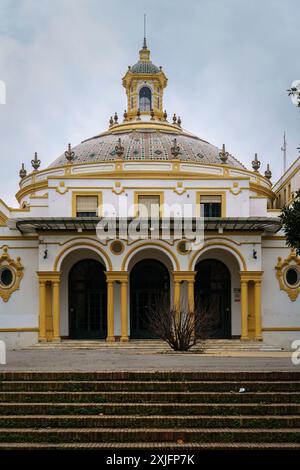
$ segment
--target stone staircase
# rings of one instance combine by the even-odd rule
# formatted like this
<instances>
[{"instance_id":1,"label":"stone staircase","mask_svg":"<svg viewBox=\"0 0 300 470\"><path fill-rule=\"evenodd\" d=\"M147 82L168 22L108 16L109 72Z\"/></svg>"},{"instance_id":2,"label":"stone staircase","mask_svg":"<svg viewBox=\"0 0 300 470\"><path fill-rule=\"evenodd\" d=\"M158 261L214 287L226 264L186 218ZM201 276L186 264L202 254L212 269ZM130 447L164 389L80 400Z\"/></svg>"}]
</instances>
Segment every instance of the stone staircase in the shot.
<instances>
[{"instance_id":1,"label":"stone staircase","mask_svg":"<svg viewBox=\"0 0 300 470\"><path fill-rule=\"evenodd\" d=\"M252 449L300 449L300 372L151 372L0 372L0 449L112 449L122 448L141 449Z\"/></svg>"},{"instance_id":2,"label":"stone staircase","mask_svg":"<svg viewBox=\"0 0 300 470\"><path fill-rule=\"evenodd\" d=\"M63 340L57 343L48 342L44 343L38 343L31 346L30 349L102 349L106 350L109 348L117 350L148 352L172 352L171 348L163 340L154 340L132 340L127 343L122 343L118 341L111 343L107 342L104 340ZM280 351L280 349L265 345L261 342L257 341L242 341L238 339L228 340L218 340L209 340L199 341L189 352L197 352L201 351L205 352L230 351Z\"/></svg>"}]
</instances>

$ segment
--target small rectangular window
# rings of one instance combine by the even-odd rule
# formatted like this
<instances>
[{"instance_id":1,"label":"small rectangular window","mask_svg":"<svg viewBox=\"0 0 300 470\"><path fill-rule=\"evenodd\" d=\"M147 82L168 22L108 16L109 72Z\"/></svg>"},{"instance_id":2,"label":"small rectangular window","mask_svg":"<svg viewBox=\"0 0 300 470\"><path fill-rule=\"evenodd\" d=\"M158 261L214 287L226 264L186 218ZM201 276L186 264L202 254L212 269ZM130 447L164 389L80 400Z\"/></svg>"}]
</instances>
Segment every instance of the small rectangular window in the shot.
<instances>
[{"instance_id":1,"label":"small rectangular window","mask_svg":"<svg viewBox=\"0 0 300 470\"><path fill-rule=\"evenodd\" d=\"M201 196L200 194L200 216L203 217L221 217L222 213L222 200L221 196L217 196L211 195Z\"/></svg>"},{"instance_id":2,"label":"small rectangular window","mask_svg":"<svg viewBox=\"0 0 300 470\"><path fill-rule=\"evenodd\" d=\"M141 195L139 196L138 197L138 215L141 217L150 217L150 215L155 218L159 218L160 212L160 196L158 195Z\"/></svg>"},{"instance_id":3,"label":"small rectangular window","mask_svg":"<svg viewBox=\"0 0 300 470\"><path fill-rule=\"evenodd\" d=\"M76 216L79 217L96 217L98 214L98 196L77 196L76 199Z\"/></svg>"}]
</instances>

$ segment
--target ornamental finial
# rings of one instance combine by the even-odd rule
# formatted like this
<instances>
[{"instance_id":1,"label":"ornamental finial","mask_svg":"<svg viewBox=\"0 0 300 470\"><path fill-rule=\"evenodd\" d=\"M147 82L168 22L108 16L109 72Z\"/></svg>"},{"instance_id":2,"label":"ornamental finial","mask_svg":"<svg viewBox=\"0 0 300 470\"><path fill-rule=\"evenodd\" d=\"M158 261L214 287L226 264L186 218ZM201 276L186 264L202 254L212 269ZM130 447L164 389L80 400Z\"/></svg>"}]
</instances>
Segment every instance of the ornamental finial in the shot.
<instances>
[{"instance_id":1,"label":"ornamental finial","mask_svg":"<svg viewBox=\"0 0 300 470\"><path fill-rule=\"evenodd\" d=\"M137 120L141 120L141 116L140 118L141 115L140 108L138 108L137 113Z\"/></svg>"},{"instance_id":2,"label":"ornamental finial","mask_svg":"<svg viewBox=\"0 0 300 470\"><path fill-rule=\"evenodd\" d=\"M229 153L226 151L225 144L222 145L222 150L219 154L222 164L226 164L228 160Z\"/></svg>"},{"instance_id":3,"label":"ornamental finial","mask_svg":"<svg viewBox=\"0 0 300 470\"><path fill-rule=\"evenodd\" d=\"M252 162L252 167L255 172L259 172L258 171L261 165L261 163L258 159L257 153L255 153L255 156L253 161Z\"/></svg>"},{"instance_id":4,"label":"ornamental finial","mask_svg":"<svg viewBox=\"0 0 300 470\"><path fill-rule=\"evenodd\" d=\"M118 117L117 112L115 112L114 119L114 124L118 124Z\"/></svg>"},{"instance_id":5,"label":"ornamental finial","mask_svg":"<svg viewBox=\"0 0 300 470\"><path fill-rule=\"evenodd\" d=\"M41 163L41 159L40 161L37 156L37 152L35 152L34 154L34 158L35 159L31 160L31 164L35 171L37 171L39 168Z\"/></svg>"},{"instance_id":6,"label":"ornamental finial","mask_svg":"<svg viewBox=\"0 0 300 470\"><path fill-rule=\"evenodd\" d=\"M149 120L155 120L155 119L154 115L155 117L154 111L152 108L150 114L151 115L151 119Z\"/></svg>"},{"instance_id":7,"label":"ornamental finial","mask_svg":"<svg viewBox=\"0 0 300 470\"><path fill-rule=\"evenodd\" d=\"M22 179L27 175L27 171L26 171L24 163L23 162L20 170L19 173L20 178Z\"/></svg>"},{"instance_id":8,"label":"ornamental finial","mask_svg":"<svg viewBox=\"0 0 300 470\"><path fill-rule=\"evenodd\" d=\"M124 146L122 146L122 142L120 137L118 140L118 142L115 148L116 153L119 158L122 157L122 156L124 152Z\"/></svg>"},{"instance_id":9,"label":"ornamental finial","mask_svg":"<svg viewBox=\"0 0 300 470\"><path fill-rule=\"evenodd\" d=\"M123 115L124 121L128 121L128 115L127 110L124 110L124 114Z\"/></svg>"},{"instance_id":10,"label":"ornamental finial","mask_svg":"<svg viewBox=\"0 0 300 470\"><path fill-rule=\"evenodd\" d=\"M181 122L182 122L180 117L178 117L177 123L180 128L181 126Z\"/></svg>"},{"instance_id":11,"label":"ornamental finial","mask_svg":"<svg viewBox=\"0 0 300 470\"><path fill-rule=\"evenodd\" d=\"M265 172L265 177L269 179L273 178L272 177L272 173L270 169L270 165L268 164L267 163L267 168Z\"/></svg>"},{"instance_id":12,"label":"ornamental finial","mask_svg":"<svg viewBox=\"0 0 300 470\"><path fill-rule=\"evenodd\" d=\"M165 109L164 112L164 116L163 114L164 121L167 121L167 113Z\"/></svg>"},{"instance_id":13,"label":"ornamental finial","mask_svg":"<svg viewBox=\"0 0 300 470\"><path fill-rule=\"evenodd\" d=\"M65 151L66 160L67 159L70 164L73 161L75 154L74 150L73 152L72 150L70 142L68 145L68 149L69 150Z\"/></svg>"},{"instance_id":14,"label":"ornamental finial","mask_svg":"<svg viewBox=\"0 0 300 470\"><path fill-rule=\"evenodd\" d=\"M111 115L109 122L109 127L112 127L114 123L113 118Z\"/></svg>"},{"instance_id":15,"label":"ornamental finial","mask_svg":"<svg viewBox=\"0 0 300 470\"><path fill-rule=\"evenodd\" d=\"M146 14L144 14L144 36L143 45L143 49L147 49L146 33Z\"/></svg>"},{"instance_id":16,"label":"ornamental finial","mask_svg":"<svg viewBox=\"0 0 300 470\"><path fill-rule=\"evenodd\" d=\"M177 123L177 118L175 113L174 112L173 119L173 124L176 125Z\"/></svg>"},{"instance_id":17,"label":"ornamental finial","mask_svg":"<svg viewBox=\"0 0 300 470\"><path fill-rule=\"evenodd\" d=\"M177 143L177 139L175 137L173 141L173 146L171 148L171 153L175 159L176 158L177 158L180 153L180 147Z\"/></svg>"}]
</instances>

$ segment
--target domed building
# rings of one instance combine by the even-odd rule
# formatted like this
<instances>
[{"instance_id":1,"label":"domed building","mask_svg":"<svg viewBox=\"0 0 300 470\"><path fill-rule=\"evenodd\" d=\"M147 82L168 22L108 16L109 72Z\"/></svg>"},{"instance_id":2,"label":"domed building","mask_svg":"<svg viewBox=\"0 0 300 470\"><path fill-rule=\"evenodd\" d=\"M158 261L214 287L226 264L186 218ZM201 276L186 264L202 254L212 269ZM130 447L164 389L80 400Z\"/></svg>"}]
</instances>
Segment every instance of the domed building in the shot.
<instances>
[{"instance_id":1,"label":"domed building","mask_svg":"<svg viewBox=\"0 0 300 470\"><path fill-rule=\"evenodd\" d=\"M168 80L162 68L152 64L145 39L137 63L129 67L122 81L127 97L127 107L121 119L116 113L110 118L108 130L69 147L48 168L42 169L37 154L32 161L32 172L27 172L23 163L20 173L20 188L16 196L20 207L13 209L0 200L0 338L12 347L25 346L41 342L58 342L66 340L104 340L111 342L154 338L147 323L155 302L162 297L178 310L183 305L202 318L203 334L206 338L263 342L270 345L290 347L291 341L299 335L300 288L299 259L286 245L279 218L280 208L276 208L278 198L272 188L270 168L261 173L257 154L253 160L251 170L245 168L224 146L220 148L186 131L179 116L171 114L171 119L164 108L163 99Z\"/></svg>"}]
</instances>

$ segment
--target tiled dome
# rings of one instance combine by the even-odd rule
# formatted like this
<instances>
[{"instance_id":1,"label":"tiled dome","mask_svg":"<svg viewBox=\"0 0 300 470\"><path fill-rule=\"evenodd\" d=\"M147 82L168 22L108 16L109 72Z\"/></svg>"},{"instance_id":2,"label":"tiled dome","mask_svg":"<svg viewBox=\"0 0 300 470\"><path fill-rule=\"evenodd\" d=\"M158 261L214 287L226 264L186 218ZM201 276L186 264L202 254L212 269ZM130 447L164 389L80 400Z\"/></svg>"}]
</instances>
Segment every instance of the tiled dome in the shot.
<instances>
[{"instance_id":1,"label":"tiled dome","mask_svg":"<svg viewBox=\"0 0 300 470\"><path fill-rule=\"evenodd\" d=\"M206 164L220 164L221 162L219 155L220 149L213 145L195 136L183 132L180 133L156 129L137 129L126 132L120 132L106 133L89 139L72 148L75 154L73 164L112 161L119 158L116 152L116 147L120 138L121 144L125 149L121 158L126 161L137 161L148 160L165 161L175 159L170 150L174 144L174 138L179 148L179 153L177 157L180 161L199 162ZM64 153L49 166L52 167L65 165L67 161ZM229 155L227 164L239 168L244 168L242 164L234 157Z\"/></svg>"},{"instance_id":2,"label":"tiled dome","mask_svg":"<svg viewBox=\"0 0 300 470\"><path fill-rule=\"evenodd\" d=\"M150 61L139 61L131 67L130 70L133 73L150 74L155 73L159 73L160 71L160 69Z\"/></svg>"}]
</instances>

